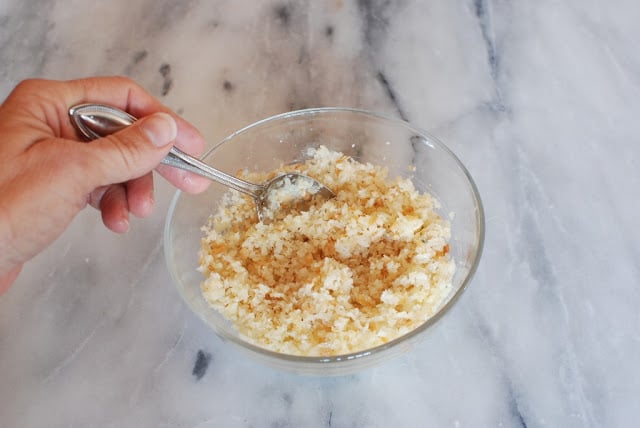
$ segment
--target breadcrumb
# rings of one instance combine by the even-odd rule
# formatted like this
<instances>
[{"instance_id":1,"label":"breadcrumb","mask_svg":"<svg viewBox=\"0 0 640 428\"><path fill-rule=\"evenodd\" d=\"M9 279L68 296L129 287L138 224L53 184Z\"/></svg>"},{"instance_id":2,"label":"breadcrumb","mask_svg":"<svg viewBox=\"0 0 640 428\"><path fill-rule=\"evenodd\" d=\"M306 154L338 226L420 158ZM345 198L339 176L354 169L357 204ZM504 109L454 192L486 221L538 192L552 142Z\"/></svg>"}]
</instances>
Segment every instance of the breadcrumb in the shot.
<instances>
[{"instance_id":1,"label":"breadcrumb","mask_svg":"<svg viewBox=\"0 0 640 428\"><path fill-rule=\"evenodd\" d=\"M199 256L200 272L206 277L201 286L206 301L234 324L239 334L256 345L285 354L312 356L330 356L361 351L387 342L411 331L423 323L438 310L450 291L455 265L449 254L450 224L437 213L438 203L430 194L420 194L409 179L388 179L387 168L360 163L342 154L322 146L309 151L310 158L303 164L284 166L268 174L245 173L246 178L259 182L282 172L300 172L317 179L336 193L336 198L311 206L308 211L292 213L268 225L258 222L253 200L235 191L226 194L224 203L203 228L204 235Z\"/></svg>"}]
</instances>

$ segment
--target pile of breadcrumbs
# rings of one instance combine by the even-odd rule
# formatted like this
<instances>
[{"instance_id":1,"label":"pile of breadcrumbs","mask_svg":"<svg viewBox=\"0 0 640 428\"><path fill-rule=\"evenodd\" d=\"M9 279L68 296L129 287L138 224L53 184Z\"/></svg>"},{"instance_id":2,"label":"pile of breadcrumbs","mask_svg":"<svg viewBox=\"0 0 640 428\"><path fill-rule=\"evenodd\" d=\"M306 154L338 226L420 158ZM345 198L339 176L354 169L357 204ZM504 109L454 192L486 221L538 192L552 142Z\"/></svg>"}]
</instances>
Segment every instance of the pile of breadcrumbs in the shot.
<instances>
[{"instance_id":1,"label":"pile of breadcrumbs","mask_svg":"<svg viewBox=\"0 0 640 428\"><path fill-rule=\"evenodd\" d=\"M429 195L418 193L409 179L388 180L386 168L361 163L322 146L309 151L310 159L303 164L285 166L269 174L243 174L246 179L261 182L285 172L301 172L319 180L335 192L336 197L300 213L293 213L268 225L258 222L253 200L238 192L230 192L219 210L203 228L204 236L199 256L200 270L206 278L202 284L203 294L208 303L234 324L240 334L254 344L281 353L311 356L329 356L361 351L387 342L416 328L434 314L449 293L455 266L449 255L450 225L437 214L438 202Z\"/></svg>"}]
</instances>

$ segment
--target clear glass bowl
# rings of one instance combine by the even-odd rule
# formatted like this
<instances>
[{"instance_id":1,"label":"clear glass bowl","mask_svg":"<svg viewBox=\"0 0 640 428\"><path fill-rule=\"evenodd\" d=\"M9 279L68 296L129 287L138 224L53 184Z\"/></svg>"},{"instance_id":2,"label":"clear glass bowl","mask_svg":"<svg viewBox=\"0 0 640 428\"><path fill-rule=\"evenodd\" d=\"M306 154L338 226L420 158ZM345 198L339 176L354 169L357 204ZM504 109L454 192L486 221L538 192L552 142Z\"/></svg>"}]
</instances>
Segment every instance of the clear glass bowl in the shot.
<instances>
[{"instance_id":1,"label":"clear glass bowl","mask_svg":"<svg viewBox=\"0 0 640 428\"><path fill-rule=\"evenodd\" d=\"M452 152L435 138L402 121L359 110L336 108L321 108L304 110L278 115L253 124L233 134L218 144L202 157L203 161L226 172L234 174L244 168L256 171L269 171L283 164L304 160L307 147L322 145L344 153L360 161L388 167L390 176L410 177L419 191L428 192L437 198L442 206L440 213L446 218L451 217L452 234L450 253L456 262L456 270L450 295L435 315L410 333L380 346L355 353L328 357L300 357L273 352L248 343L239 336L230 323L208 305L202 296L200 286L203 277L197 270L202 227L210 214L215 212L223 194L230 189L215 183L205 192L198 195L191 195L178 191L173 199L165 225L164 248L169 271L187 305L222 338L271 366L304 374L331 375L349 373L407 351L415 340L421 336L452 307L471 279L479 262L484 239L484 218L482 205L476 186L466 169Z\"/></svg>"}]
</instances>

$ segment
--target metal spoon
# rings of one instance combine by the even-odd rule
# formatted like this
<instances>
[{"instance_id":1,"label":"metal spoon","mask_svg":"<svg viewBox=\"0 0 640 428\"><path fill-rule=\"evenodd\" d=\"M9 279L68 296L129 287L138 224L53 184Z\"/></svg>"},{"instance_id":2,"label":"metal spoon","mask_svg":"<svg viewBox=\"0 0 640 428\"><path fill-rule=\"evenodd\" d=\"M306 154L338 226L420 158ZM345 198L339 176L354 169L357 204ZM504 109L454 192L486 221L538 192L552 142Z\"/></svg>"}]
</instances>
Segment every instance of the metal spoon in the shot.
<instances>
[{"instance_id":1,"label":"metal spoon","mask_svg":"<svg viewBox=\"0 0 640 428\"><path fill-rule=\"evenodd\" d=\"M293 173L287 173L276 177L262 184L251 183L227 174L212 167L187 154L173 146L161 163L186 170L205 177L251 196L254 199L259 220L265 224L283 217L292 210L305 211L317 200L327 200L335 196L331 190L316 180L303 174ZM81 104L70 108L69 113L72 123L83 136L89 140L97 139L113 133L134 123L137 119L128 113L111 106L99 104Z\"/></svg>"}]
</instances>

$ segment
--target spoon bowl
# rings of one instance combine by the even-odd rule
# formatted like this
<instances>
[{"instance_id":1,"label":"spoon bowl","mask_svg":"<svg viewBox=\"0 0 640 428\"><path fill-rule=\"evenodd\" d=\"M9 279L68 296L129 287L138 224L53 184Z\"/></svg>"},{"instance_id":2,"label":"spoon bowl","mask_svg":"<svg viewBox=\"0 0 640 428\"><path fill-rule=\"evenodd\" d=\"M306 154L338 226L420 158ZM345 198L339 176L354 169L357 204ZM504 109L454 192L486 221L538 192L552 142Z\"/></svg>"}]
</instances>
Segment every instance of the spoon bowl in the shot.
<instances>
[{"instance_id":1,"label":"spoon bowl","mask_svg":"<svg viewBox=\"0 0 640 428\"><path fill-rule=\"evenodd\" d=\"M333 198L336 195L330 189L314 179L306 175L297 173L287 173L278 176L264 183L258 196L254 198L258 215L260 221L267 224L272 221L281 219L289 213L296 211L300 212L308 210L312 204Z\"/></svg>"},{"instance_id":2,"label":"spoon bowl","mask_svg":"<svg viewBox=\"0 0 640 428\"><path fill-rule=\"evenodd\" d=\"M336 196L330 189L311 177L297 173L289 173L280 175L262 184L252 183L227 174L206 164L173 146L161 163L189 171L232 188L251 196L254 200L259 221L266 223L279 219L294 211L305 211L314 203L330 199ZM116 132L134 123L137 119L128 113L115 107L102 104L81 104L70 108L69 115L73 124L83 137L89 140L97 139Z\"/></svg>"}]
</instances>

